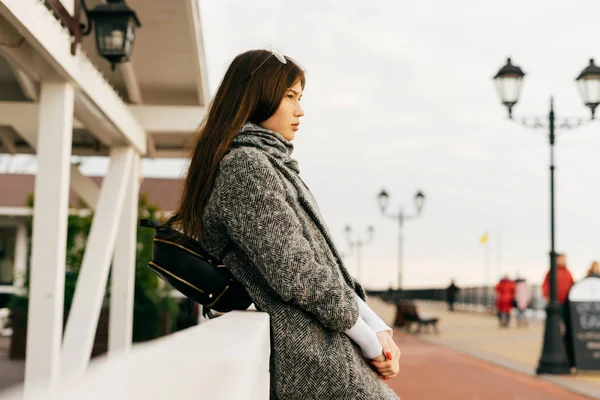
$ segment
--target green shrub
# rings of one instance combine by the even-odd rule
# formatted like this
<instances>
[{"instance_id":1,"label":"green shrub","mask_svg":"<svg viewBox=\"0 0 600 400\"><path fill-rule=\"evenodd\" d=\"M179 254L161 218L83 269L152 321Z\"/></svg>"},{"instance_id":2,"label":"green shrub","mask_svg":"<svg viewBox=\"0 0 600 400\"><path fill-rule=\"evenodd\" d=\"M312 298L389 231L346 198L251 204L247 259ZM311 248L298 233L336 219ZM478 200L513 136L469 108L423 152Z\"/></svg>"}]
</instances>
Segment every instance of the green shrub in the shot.
<instances>
[{"instance_id":1,"label":"green shrub","mask_svg":"<svg viewBox=\"0 0 600 400\"><path fill-rule=\"evenodd\" d=\"M134 298L133 342L149 340L159 336L159 325L161 321L161 315L166 312L171 313L171 321L176 321L178 312L177 301L169 295L169 288L162 287L157 277L147 266L152 254L152 242L154 230L138 228L137 233ZM93 218L93 214L85 216L72 214L68 216L67 233L66 269L64 293L64 312L67 316L71 306L88 236ZM25 289L23 294L13 296L8 306L10 310L22 309L27 313L29 284L29 266L28 264L24 283ZM138 218L146 218L157 219L157 206L149 205L146 196L142 194L138 206ZM103 304L108 305L110 296L110 276L109 276ZM32 218L27 222L29 237L31 237ZM33 197L30 195L29 206L33 208Z\"/></svg>"}]
</instances>

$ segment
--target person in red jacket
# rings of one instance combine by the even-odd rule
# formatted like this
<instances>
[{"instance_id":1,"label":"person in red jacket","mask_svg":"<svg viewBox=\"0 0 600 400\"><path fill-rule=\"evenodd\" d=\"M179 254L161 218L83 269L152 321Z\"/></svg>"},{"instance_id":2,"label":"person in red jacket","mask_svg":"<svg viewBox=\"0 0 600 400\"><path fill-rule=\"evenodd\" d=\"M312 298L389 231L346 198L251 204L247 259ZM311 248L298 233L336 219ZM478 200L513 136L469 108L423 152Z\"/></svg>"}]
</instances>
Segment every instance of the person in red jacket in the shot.
<instances>
[{"instance_id":1,"label":"person in red jacket","mask_svg":"<svg viewBox=\"0 0 600 400\"><path fill-rule=\"evenodd\" d=\"M569 292L574 283L572 275L566 265L566 256L563 254L557 254L556 259L557 298L557 300L560 306L560 313L564 326L562 330L564 332L563 339L568 360L570 365L574 366L574 361L572 343L572 334L570 324L569 322L568 297ZM542 288L543 295L548 303L550 299L550 284L549 280L550 276L549 270L545 277Z\"/></svg>"},{"instance_id":2,"label":"person in red jacket","mask_svg":"<svg viewBox=\"0 0 600 400\"><path fill-rule=\"evenodd\" d=\"M557 290L557 300L561 307L561 317L566 323L566 305L569 292L574 283L573 277L572 276L566 265L566 256L563 254L557 254L556 258ZM547 301L549 301L550 295L550 289L549 280L550 274L549 270L545 277L542 287L543 295Z\"/></svg>"},{"instance_id":3,"label":"person in red jacket","mask_svg":"<svg viewBox=\"0 0 600 400\"><path fill-rule=\"evenodd\" d=\"M496 300L496 305L498 313L499 323L499 327L508 327L510 320L510 313L515 292L515 285L514 281L510 280L506 274L496 286L495 289L497 295Z\"/></svg>"}]
</instances>

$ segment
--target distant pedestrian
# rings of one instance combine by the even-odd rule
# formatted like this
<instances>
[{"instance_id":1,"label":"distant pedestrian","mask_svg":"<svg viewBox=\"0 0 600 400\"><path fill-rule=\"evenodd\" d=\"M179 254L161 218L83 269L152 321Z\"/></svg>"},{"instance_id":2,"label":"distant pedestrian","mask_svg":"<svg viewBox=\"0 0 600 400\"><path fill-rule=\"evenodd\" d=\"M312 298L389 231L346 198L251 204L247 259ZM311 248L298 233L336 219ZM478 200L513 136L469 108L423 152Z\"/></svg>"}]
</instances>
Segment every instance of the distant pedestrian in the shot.
<instances>
[{"instance_id":1,"label":"distant pedestrian","mask_svg":"<svg viewBox=\"0 0 600 400\"><path fill-rule=\"evenodd\" d=\"M557 296L557 300L561 307L561 317L565 324L567 320L566 317L567 309L566 305L568 298L568 294L574 282L571 272L568 269L566 265L566 256L563 254L557 254L556 259ZM550 297L550 281L549 283L550 272L548 271L544 279L542 289L544 298L545 297L548 301Z\"/></svg>"},{"instance_id":2,"label":"distant pedestrian","mask_svg":"<svg viewBox=\"0 0 600 400\"><path fill-rule=\"evenodd\" d=\"M228 68L201 123L189 165L180 205L168 222L199 241L208 253L223 260L224 265L247 290L257 309L268 314L270 323L270 398L292 400L317 399L373 399L390 400L398 398L383 380L396 376L399 371L400 352L393 339L393 331L366 305L364 289L348 273L311 192L301 179L298 162L292 158L293 144L304 113L300 103L305 85L305 73L294 60L276 51L254 50L237 55Z\"/></svg>"},{"instance_id":3,"label":"distant pedestrian","mask_svg":"<svg viewBox=\"0 0 600 400\"><path fill-rule=\"evenodd\" d=\"M566 264L566 256L560 253L556 255L556 263L557 301L560 307L560 314L564 327L563 331L564 331L563 339L567 353L568 360L571 366L574 366L574 361L572 345L572 334L570 325L568 297L569 292L574 283L573 277ZM542 289L544 298L549 302L550 298L550 271L548 271L543 282Z\"/></svg>"},{"instance_id":4,"label":"distant pedestrian","mask_svg":"<svg viewBox=\"0 0 600 400\"><path fill-rule=\"evenodd\" d=\"M515 281L515 303L517 311L517 327L525 327L529 324L526 316L526 311L528 307L531 300L531 291L530 287L524 278L518 277Z\"/></svg>"},{"instance_id":5,"label":"distant pedestrian","mask_svg":"<svg viewBox=\"0 0 600 400\"><path fill-rule=\"evenodd\" d=\"M600 278L600 265L597 261L593 261L593 262L587 273L587 277L596 277Z\"/></svg>"},{"instance_id":6,"label":"distant pedestrian","mask_svg":"<svg viewBox=\"0 0 600 400\"><path fill-rule=\"evenodd\" d=\"M495 287L495 290L497 295L496 300L496 304L499 322L499 327L508 327L510 322L510 314L514 297L515 291L515 283L509 279L508 275L505 275L499 282Z\"/></svg>"},{"instance_id":7,"label":"distant pedestrian","mask_svg":"<svg viewBox=\"0 0 600 400\"><path fill-rule=\"evenodd\" d=\"M454 311L454 305L456 298L457 293L461 290L460 289L455 283L454 279L452 279L451 284L447 287L446 292L446 298L448 305L449 311L452 312Z\"/></svg>"}]
</instances>

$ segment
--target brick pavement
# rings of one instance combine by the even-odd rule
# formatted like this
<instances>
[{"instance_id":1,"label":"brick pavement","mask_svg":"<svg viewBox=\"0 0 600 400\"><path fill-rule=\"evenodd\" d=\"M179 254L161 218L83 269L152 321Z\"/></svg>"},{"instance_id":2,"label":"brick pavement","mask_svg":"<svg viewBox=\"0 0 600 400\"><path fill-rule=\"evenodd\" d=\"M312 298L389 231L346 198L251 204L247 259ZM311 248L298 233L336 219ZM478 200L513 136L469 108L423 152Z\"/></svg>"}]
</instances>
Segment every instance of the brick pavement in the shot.
<instances>
[{"instance_id":1,"label":"brick pavement","mask_svg":"<svg viewBox=\"0 0 600 400\"><path fill-rule=\"evenodd\" d=\"M546 381L502 368L466 355L446 347L422 341L411 335L397 333L395 339L402 351L400 375L388 383L403 400L430 400L434 399L455 400L582 400L590 398L573 393Z\"/></svg>"},{"instance_id":2,"label":"brick pavement","mask_svg":"<svg viewBox=\"0 0 600 400\"><path fill-rule=\"evenodd\" d=\"M548 398L552 397L536 397L535 390L543 396L548 387L565 394L568 388L574 396L576 392L589 397L572 397L573 398L593 398L600 399L600 373L594 373L560 376L535 376L535 368L540 355L543 332L543 321L533 321L527 329L499 329L496 318L487 314L468 312L447 313L445 306L432 304L418 303L419 313L440 316L440 335L422 334L418 336L402 334L402 330L397 330L399 346L403 352L402 373L410 377L405 398L425 398L414 392L417 397L413 397L410 386L426 383L437 388L438 382L446 382L445 376L450 375L460 396L466 396L462 388L469 388L470 382L465 377L476 376L472 392L466 392L468 396L459 398L486 399L493 394L488 393L482 398L474 388L483 382L491 388L495 387L495 381L501 382L506 379L513 385L514 377L526 385L521 388L517 385L512 396L500 391L500 397L489 398L527 399ZM396 308L372 296L367 303L391 326ZM422 365L418 364L414 365L410 358L416 351L422 358ZM425 365L428 371L436 371L435 380L429 379L423 371ZM447 361L437 361L437 354L442 354ZM455 357L456 367L449 360ZM436 366L442 362L445 366L440 369ZM467 367L478 364L477 368ZM528 393L526 398L520 393ZM499 377L494 381L494 375Z\"/></svg>"}]
</instances>

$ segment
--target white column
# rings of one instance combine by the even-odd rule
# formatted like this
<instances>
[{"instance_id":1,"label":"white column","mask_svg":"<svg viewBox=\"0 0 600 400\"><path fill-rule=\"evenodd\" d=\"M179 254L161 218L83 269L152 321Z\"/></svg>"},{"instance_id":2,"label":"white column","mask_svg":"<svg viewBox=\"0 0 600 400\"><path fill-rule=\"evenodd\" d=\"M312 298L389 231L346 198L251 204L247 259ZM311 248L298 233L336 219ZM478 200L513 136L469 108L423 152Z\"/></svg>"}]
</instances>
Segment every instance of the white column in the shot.
<instances>
[{"instance_id":1,"label":"white column","mask_svg":"<svg viewBox=\"0 0 600 400\"><path fill-rule=\"evenodd\" d=\"M27 264L28 243L27 242L27 229L25 223L21 223L17 226L16 233L15 253L14 268L14 281L13 285L18 291L19 294L24 287L24 280L26 272Z\"/></svg>"},{"instance_id":2,"label":"white column","mask_svg":"<svg viewBox=\"0 0 600 400\"><path fill-rule=\"evenodd\" d=\"M62 334L67 225L70 163L72 137L74 90L70 84L62 83L42 83L40 100L39 127L37 142L37 168L34 194L35 198L32 240L32 249L27 339L27 351L25 371L25 382L28 387L38 379L52 385L57 381L59 370L59 360Z\"/></svg>"},{"instance_id":3,"label":"white column","mask_svg":"<svg viewBox=\"0 0 600 400\"><path fill-rule=\"evenodd\" d=\"M108 350L110 355L130 350L132 341L134 290L137 239L138 201L140 181L139 177L140 165L139 155L136 155L128 182L126 196L119 228L112 267L111 282L109 337Z\"/></svg>"},{"instance_id":4,"label":"white column","mask_svg":"<svg viewBox=\"0 0 600 400\"><path fill-rule=\"evenodd\" d=\"M61 363L61 382L79 378L85 371L89 363L98 320L100 313L106 286L110 264L113 257L115 245L125 199L125 194L129 181L133 164L137 154L133 147L119 147L110 149L111 162L108 173L103 182L98 203L92 224L85 251L64 336Z\"/></svg>"}]
</instances>

